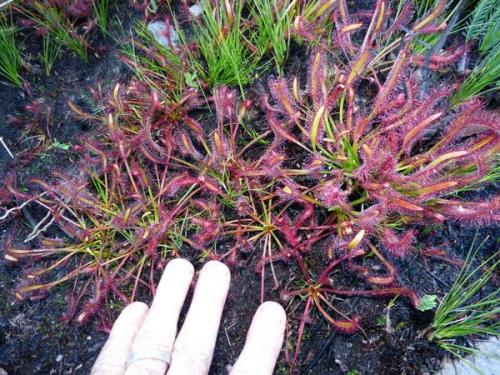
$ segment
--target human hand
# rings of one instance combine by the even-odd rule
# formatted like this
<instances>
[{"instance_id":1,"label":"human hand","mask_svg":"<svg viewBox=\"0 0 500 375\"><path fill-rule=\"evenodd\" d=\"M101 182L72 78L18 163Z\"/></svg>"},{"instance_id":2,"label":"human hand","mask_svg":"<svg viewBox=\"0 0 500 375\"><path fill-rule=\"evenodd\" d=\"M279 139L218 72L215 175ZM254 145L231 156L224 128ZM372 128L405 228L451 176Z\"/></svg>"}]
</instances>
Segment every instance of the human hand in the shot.
<instances>
[{"instance_id":1,"label":"human hand","mask_svg":"<svg viewBox=\"0 0 500 375\"><path fill-rule=\"evenodd\" d=\"M174 259L168 263L158 286L154 299L150 308L142 302L134 302L126 307L115 322L109 337L91 371L91 375L170 375L203 375L208 374L212 358L221 317L230 282L230 271L223 263L215 261L208 262L201 271L185 321L178 335L177 330L178 318L194 274L193 266L185 259ZM231 371L230 375L272 374L278 356L282 346L286 320L286 316L282 307L274 302L265 302L258 309L253 318L243 350Z\"/></svg>"}]
</instances>

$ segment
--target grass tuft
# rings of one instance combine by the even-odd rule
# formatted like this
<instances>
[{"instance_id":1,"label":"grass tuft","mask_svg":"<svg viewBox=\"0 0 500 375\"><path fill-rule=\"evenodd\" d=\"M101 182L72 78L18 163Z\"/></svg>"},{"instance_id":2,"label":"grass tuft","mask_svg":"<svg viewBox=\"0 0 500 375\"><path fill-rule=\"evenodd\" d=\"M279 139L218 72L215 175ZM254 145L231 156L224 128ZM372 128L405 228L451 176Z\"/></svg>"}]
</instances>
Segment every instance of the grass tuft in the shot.
<instances>
[{"instance_id":1,"label":"grass tuft","mask_svg":"<svg viewBox=\"0 0 500 375\"><path fill-rule=\"evenodd\" d=\"M6 15L0 15L0 74L13 84L19 87L22 85L22 80L19 75L22 64L21 56L16 43L15 37L16 33L16 29L12 22L8 20Z\"/></svg>"},{"instance_id":2,"label":"grass tuft","mask_svg":"<svg viewBox=\"0 0 500 375\"><path fill-rule=\"evenodd\" d=\"M44 64L45 72L46 76L50 76L53 66L59 55L61 47L61 45L53 41L50 34L45 34L43 37L43 47L42 60Z\"/></svg>"},{"instance_id":3,"label":"grass tuft","mask_svg":"<svg viewBox=\"0 0 500 375\"><path fill-rule=\"evenodd\" d=\"M180 52L168 48L158 43L147 27L144 22L138 22L134 29L134 33L130 34L130 42L124 44L121 48L125 63L132 69L137 77L153 89L159 91L166 91L174 101L178 101L182 98L186 85L186 76L188 73ZM193 87L195 84L195 77L192 77L193 82L189 82Z\"/></svg>"},{"instance_id":4,"label":"grass tuft","mask_svg":"<svg viewBox=\"0 0 500 375\"><path fill-rule=\"evenodd\" d=\"M30 19L36 24L35 28L44 33L50 34L52 40L62 46L66 47L76 54L83 62L88 62L87 47L87 43L84 35L77 32L75 24L67 17L63 11L46 0L35 0L28 6L24 6L20 5L16 7L21 13Z\"/></svg>"},{"instance_id":5,"label":"grass tuft","mask_svg":"<svg viewBox=\"0 0 500 375\"><path fill-rule=\"evenodd\" d=\"M462 268L450 290L438 306L429 338L436 341L444 349L456 356L461 357L461 353L473 353L474 349L457 344L457 340L463 337L493 335L500 336L500 322L497 318L500 313L500 293L498 289L485 295L481 292L497 271L500 262L498 258L500 250L474 268L475 260L478 253L488 238L475 247L476 238L472 243Z\"/></svg>"},{"instance_id":6,"label":"grass tuft","mask_svg":"<svg viewBox=\"0 0 500 375\"><path fill-rule=\"evenodd\" d=\"M209 1L202 1L203 10L202 19L194 24L194 34L201 54L206 65L206 69L199 61L193 60L193 64L199 75L211 86L222 84L233 86L238 85L243 93L243 86L251 82L259 66L259 56L252 52L246 42L242 20L243 1L239 0L233 2L232 8L225 6L223 1L218 1L214 7Z\"/></svg>"},{"instance_id":7,"label":"grass tuft","mask_svg":"<svg viewBox=\"0 0 500 375\"><path fill-rule=\"evenodd\" d=\"M465 80L458 91L453 95L450 101L455 106L471 98L491 92L496 91L500 89L500 10L497 0L481 0L472 13L470 20L465 32L466 42L471 42L475 40L479 42L478 48L480 53L480 57L471 73Z\"/></svg>"},{"instance_id":8,"label":"grass tuft","mask_svg":"<svg viewBox=\"0 0 500 375\"><path fill-rule=\"evenodd\" d=\"M94 0L93 3L93 13L96 19L98 27L103 35L107 35L107 26L109 5L109 0Z\"/></svg>"},{"instance_id":9,"label":"grass tuft","mask_svg":"<svg viewBox=\"0 0 500 375\"><path fill-rule=\"evenodd\" d=\"M283 75L282 67L287 57L290 43L289 32L291 21L290 15L293 3L292 4L288 1L282 3L280 9L275 1L265 0L254 0L252 11L252 15L255 20L257 31L254 35L254 43L261 54L265 54L268 49L272 49L273 58L277 72Z\"/></svg>"},{"instance_id":10,"label":"grass tuft","mask_svg":"<svg viewBox=\"0 0 500 375\"><path fill-rule=\"evenodd\" d=\"M486 54L478 63L470 74L465 80L458 91L451 97L450 101L452 105L457 105L477 96L500 90L500 49L497 49Z\"/></svg>"}]
</instances>

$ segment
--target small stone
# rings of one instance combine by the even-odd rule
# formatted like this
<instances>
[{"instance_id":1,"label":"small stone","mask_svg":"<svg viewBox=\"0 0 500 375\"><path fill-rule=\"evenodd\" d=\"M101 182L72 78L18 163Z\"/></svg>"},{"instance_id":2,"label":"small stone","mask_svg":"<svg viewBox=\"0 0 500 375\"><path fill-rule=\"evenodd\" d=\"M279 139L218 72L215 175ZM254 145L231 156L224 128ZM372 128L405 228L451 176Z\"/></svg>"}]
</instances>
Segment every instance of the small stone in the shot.
<instances>
[{"instance_id":1,"label":"small stone","mask_svg":"<svg viewBox=\"0 0 500 375\"><path fill-rule=\"evenodd\" d=\"M157 42L161 45L168 48L171 44L175 48L178 44L178 35L175 29L170 25L167 33L167 24L162 21L155 21L148 24L148 29L152 34Z\"/></svg>"},{"instance_id":2,"label":"small stone","mask_svg":"<svg viewBox=\"0 0 500 375\"><path fill-rule=\"evenodd\" d=\"M189 12L193 17L197 17L201 15L203 11L203 10L200 4L196 3L198 4L195 4L190 7L189 8Z\"/></svg>"},{"instance_id":3,"label":"small stone","mask_svg":"<svg viewBox=\"0 0 500 375\"><path fill-rule=\"evenodd\" d=\"M489 375L492 374L500 374L500 339L491 336L488 340L480 342L475 347L476 351L473 355L460 360L445 362L441 371L436 374L438 375L467 375L475 373L480 373ZM471 370L471 363L473 367Z\"/></svg>"},{"instance_id":4,"label":"small stone","mask_svg":"<svg viewBox=\"0 0 500 375\"><path fill-rule=\"evenodd\" d=\"M56 357L56 362L58 363L62 361L63 360L63 356L64 355L60 354Z\"/></svg>"},{"instance_id":5,"label":"small stone","mask_svg":"<svg viewBox=\"0 0 500 375\"><path fill-rule=\"evenodd\" d=\"M0 367L0 375L8 375L7 371Z\"/></svg>"}]
</instances>

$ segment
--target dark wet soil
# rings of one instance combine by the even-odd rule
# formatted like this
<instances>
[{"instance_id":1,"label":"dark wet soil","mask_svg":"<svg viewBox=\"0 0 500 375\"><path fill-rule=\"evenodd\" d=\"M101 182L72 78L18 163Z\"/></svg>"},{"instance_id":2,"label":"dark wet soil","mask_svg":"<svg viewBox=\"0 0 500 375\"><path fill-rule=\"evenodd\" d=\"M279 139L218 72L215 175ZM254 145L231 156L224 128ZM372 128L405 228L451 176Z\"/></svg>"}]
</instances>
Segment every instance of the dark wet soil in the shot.
<instances>
[{"instance_id":1,"label":"dark wet soil","mask_svg":"<svg viewBox=\"0 0 500 375\"><path fill-rule=\"evenodd\" d=\"M94 103L89 92L100 82L106 94L117 82L129 80L131 73L119 58L117 41L96 37L97 52L91 56L87 66L69 53L64 53L55 66L52 77L44 77L42 68L33 59L31 70L22 75L31 86L31 98L23 90L0 84L0 134L16 157L13 161L4 150L0 148L0 182L14 171L20 181L35 177L49 178L51 171L74 168L76 156L71 150L66 151L54 146L55 141L70 145L77 144L80 135L100 131L86 123L75 120L67 104L70 100L90 112ZM299 362L299 374L416 374L431 373L438 370L445 354L435 344L428 341L422 333L432 320L432 313L416 311L405 298L399 298L391 309L387 308L392 298L356 298L335 301L339 309L361 315L363 331L352 335L347 335L331 330L323 319L315 314L306 326ZM7 264L2 255L0 259L0 366L10 374L87 374L106 339L106 334L99 331L93 321L84 326L61 322L61 317L66 311L67 285L54 289L45 299L37 301L17 301L13 292L23 273L22 266ZM259 304L260 277L255 271L255 260L251 256L232 269L232 283L223 317L210 374L226 374L228 366L234 362L242 348L252 316ZM406 259L396 262L399 283L415 290L419 295L432 294L442 296L453 282L459 268L442 260L425 257L417 251ZM440 246L447 249L449 258L462 260L475 236L480 240L489 236L479 255L479 259L492 254L497 247L498 228L472 228L451 223L441 227L430 228L420 239L421 247ZM22 121L17 125L7 121L9 114L29 121L31 115L25 109L25 105L40 97L51 110L49 129L31 129L28 135ZM289 306L289 325L286 348L295 346L298 323L303 306ZM291 71L303 72L304 50L297 49L291 56L289 62ZM280 280L292 279L297 272L293 265L277 263L275 268ZM12 234L12 223L2 223L0 227L0 252ZM345 287L356 287L359 281L339 271L334 280ZM36 54L39 50L39 39L26 34L25 53ZM126 30L134 13L122 6L118 11ZM276 374L288 374L288 369L283 352L276 367ZM21 228L15 235L20 240L29 231L26 218L20 216ZM279 292L271 288L269 281L265 299L280 301ZM151 302L146 296L143 302Z\"/></svg>"}]
</instances>

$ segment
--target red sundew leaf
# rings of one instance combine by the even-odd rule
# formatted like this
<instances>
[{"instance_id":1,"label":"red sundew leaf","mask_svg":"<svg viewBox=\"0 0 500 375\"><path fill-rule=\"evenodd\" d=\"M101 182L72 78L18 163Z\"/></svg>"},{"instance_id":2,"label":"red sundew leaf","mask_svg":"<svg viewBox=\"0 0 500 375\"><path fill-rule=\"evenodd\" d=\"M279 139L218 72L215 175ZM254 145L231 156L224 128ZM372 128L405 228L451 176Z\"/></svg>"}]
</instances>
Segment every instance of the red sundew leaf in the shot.
<instances>
[{"instance_id":1,"label":"red sundew leaf","mask_svg":"<svg viewBox=\"0 0 500 375\"><path fill-rule=\"evenodd\" d=\"M176 216L181 209L181 206L174 207L174 209L167 211L165 207L160 206L158 207L159 215L159 222L153 224L148 227L150 235L146 238L147 242L147 246L145 250L146 255L147 255L153 259L157 259L158 257L157 248L173 221Z\"/></svg>"},{"instance_id":2,"label":"red sundew leaf","mask_svg":"<svg viewBox=\"0 0 500 375\"><path fill-rule=\"evenodd\" d=\"M434 122L440 118L443 114L443 112L437 112L426 118L421 121L408 132L404 137L402 147L407 155L409 155L411 151L413 145L429 127L434 126Z\"/></svg>"},{"instance_id":3,"label":"red sundew leaf","mask_svg":"<svg viewBox=\"0 0 500 375\"><path fill-rule=\"evenodd\" d=\"M412 79L410 76L410 85L408 85L408 95L411 100L411 105L406 106L396 115L385 119L382 126L378 132L383 137L385 138L385 134L392 134L396 129L399 138L403 139L409 131L410 131L417 125L419 121L433 115L433 111L440 101L448 97L453 91L453 87L445 87L441 89L430 92L424 100L420 101L417 101L419 85L414 84ZM380 111L380 117L385 115L384 111ZM380 108L385 108L385 103L384 105ZM398 143L398 153L400 148Z\"/></svg>"},{"instance_id":4,"label":"red sundew leaf","mask_svg":"<svg viewBox=\"0 0 500 375\"><path fill-rule=\"evenodd\" d=\"M393 283L395 279L395 274L391 273L391 274L383 276L379 276L371 275L366 277L367 281L373 284L382 285L388 285Z\"/></svg>"},{"instance_id":5,"label":"red sundew leaf","mask_svg":"<svg viewBox=\"0 0 500 375\"><path fill-rule=\"evenodd\" d=\"M386 35L385 38L386 39L395 34L395 32L403 30L408 26L412 19L415 11L415 5L411 2L405 2L396 19L390 23L389 28L383 33Z\"/></svg>"},{"instance_id":6,"label":"red sundew leaf","mask_svg":"<svg viewBox=\"0 0 500 375\"><path fill-rule=\"evenodd\" d=\"M369 62L370 52L369 50L362 50L358 55L355 61L352 65L351 69L346 79L345 85L348 87L352 87L360 78L368 62Z\"/></svg>"},{"instance_id":7,"label":"red sundew leaf","mask_svg":"<svg viewBox=\"0 0 500 375\"><path fill-rule=\"evenodd\" d=\"M315 110L319 110L320 107L326 104L327 95L328 95L326 86L328 65L324 54L321 49L318 49L313 52L310 59L308 75L308 90L312 100L313 104Z\"/></svg>"},{"instance_id":8,"label":"red sundew leaf","mask_svg":"<svg viewBox=\"0 0 500 375\"><path fill-rule=\"evenodd\" d=\"M274 226L282 233L286 240L291 246L292 248L296 248L299 244L302 239L297 233L297 229L291 222L290 218L285 214L283 214L282 217L273 217L272 221Z\"/></svg>"},{"instance_id":9,"label":"red sundew leaf","mask_svg":"<svg viewBox=\"0 0 500 375\"><path fill-rule=\"evenodd\" d=\"M349 320L333 319L329 320L329 322L332 327L345 334L353 334L358 331L361 327L359 323L361 321L361 317L357 316L354 316L353 318Z\"/></svg>"},{"instance_id":10,"label":"red sundew leaf","mask_svg":"<svg viewBox=\"0 0 500 375\"><path fill-rule=\"evenodd\" d=\"M317 41L317 36L316 31L314 25L310 22L303 16L296 16L294 20L292 31L294 35L295 35L302 39L310 41Z\"/></svg>"},{"instance_id":11,"label":"red sundew leaf","mask_svg":"<svg viewBox=\"0 0 500 375\"><path fill-rule=\"evenodd\" d=\"M373 102L373 108L369 116L369 120L373 119L377 115L383 111L387 111L387 107L390 103L391 99L391 95L394 91L394 89L403 78L408 63L408 59L410 51L409 45L407 44L400 50L396 59L392 66L390 71L382 87ZM359 127L356 131L357 135L359 136L363 135L365 128Z\"/></svg>"},{"instance_id":12,"label":"red sundew leaf","mask_svg":"<svg viewBox=\"0 0 500 375\"><path fill-rule=\"evenodd\" d=\"M417 86L418 88L419 86L412 77L404 81L405 87L405 93L399 93L395 100L396 102L394 108L400 109L397 111L392 111L388 114L386 110L384 115L380 116L381 121L379 127L381 129L394 124L415 107L416 106L414 93L418 92Z\"/></svg>"},{"instance_id":13,"label":"red sundew leaf","mask_svg":"<svg viewBox=\"0 0 500 375\"><path fill-rule=\"evenodd\" d=\"M294 98L289 89L287 81L283 78L277 78L279 79L270 80L268 85L271 93L276 103L282 114L286 115L290 122L296 122L300 113L298 109L298 106Z\"/></svg>"},{"instance_id":14,"label":"red sundew leaf","mask_svg":"<svg viewBox=\"0 0 500 375\"><path fill-rule=\"evenodd\" d=\"M350 55L354 52L354 48L352 44L350 32L343 32L345 27L341 22L336 11L333 16L334 18L336 36L335 41L336 43L342 50L346 55Z\"/></svg>"},{"instance_id":15,"label":"red sundew leaf","mask_svg":"<svg viewBox=\"0 0 500 375\"><path fill-rule=\"evenodd\" d=\"M447 0L438 0L438 1L429 13L422 19L417 20L415 25L412 27L412 31L416 33L417 32L423 32L427 26L428 25L441 15L447 4Z\"/></svg>"},{"instance_id":16,"label":"red sundew leaf","mask_svg":"<svg viewBox=\"0 0 500 375\"><path fill-rule=\"evenodd\" d=\"M72 223L68 222L65 220L56 221L58 226L68 237L76 239L80 241L84 241L88 236L87 234L78 227Z\"/></svg>"},{"instance_id":17,"label":"red sundew leaf","mask_svg":"<svg viewBox=\"0 0 500 375\"><path fill-rule=\"evenodd\" d=\"M285 160L284 154L273 148L269 148L263 156L261 160L261 165L264 172L269 177L274 179L283 176L282 166Z\"/></svg>"},{"instance_id":18,"label":"red sundew leaf","mask_svg":"<svg viewBox=\"0 0 500 375\"><path fill-rule=\"evenodd\" d=\"M380 203L378 203L368 208L363 210L360 215L356 219L356 225L367 232L372 233L375 229L375 227L385 219L387 215L387 207Z\"/></svg>"},{"instance_id":19,"label":"red sundew leaf","mask_svg":"<svg viewBox=\"0 0 500 375\"><path fill-rule=\"evenodd\" d=\"M275 138L273 142L273 147L278 145L285 140L300 146L300 147L304 147L296 138L289 134L289 130L285 129L285 127L273 116L268 115L268 122L269 126L273 132Z\"/></svg>"},{"instance_id":20,"label":"red sundew leaf","mask_svg":"<svg viewBox=\"0 0 500 375\"><path fill-rule=\"evenodd\" d=\"M190 202L192 202L194 206L201 210L207 212L210 218L214 220L216 220L220 219L220 210L219 206L215 200L206 201L204 200L198 199L194 199Z\"/></svg>"},{"instance_id":21,"label":"red sundew leaf","mask_svg":"<svg viewBox=\"0 0 500 375\"><path fill-rule=\"evenodd\" d=\"M192 157L197 160L201 160L203 158L201 154L197 151L192 142L191 138L186 132L182 131L178 131L177 134L176 138L179 144L178 150L184 155L188 155Z\"/></svg>"},{"instance_id":22,"label":"red sundew leaf","mask_svg":"<svg viewBox=\"0 0 500 375\"><path fill-rule=\"evenodd\" d=\"M261 258L257 264L255 269L257 273L261 273L264 266L264 265L272 262L279 261L283 261L287 263L299 254L295 250L288 248L283 248L282 250L277 253Z\"/></svg>"},{"instance_id":23,"label":"red sundew leaf","mask_svg":"<svg viewBox=\"0 0 500 375\"><path fill-rule=\"evenodd\" d=\"M198 90L193 88L185 90L185 93L179 104L183 108L184 114L192 110L197 109L204 106L206 102L205 98L201 96Z\"/></svg>"},{"instance_id":24,"label":"red sundew leaf","mask_svg":"<svg viewBox=\"0 0 500 375\"><path fill-rule=\"evenodd\" d=\"M488 200L467 202L456 200L449 200L441 199L437 201L437 206L431 208L432 210L442 214L448 219L477 224L487 224L500 222L500 196L496 196Z\"/></svg>"},{"instance_id":25,"label":"red sundew leaf","mask_svg":"<svg viewBox=\"0 0 500 375\"><path fill-rule=\"evenodd\" d=\"M23 18L19 20L19 24L24 28L34 27L36 25L36 21L27 18Z\"/></svg>"},{"instance_id":26,"label":"red sundew leaf","mask_svg":"<svg viewBox=\"0 0 500 375\"><path fill-rule=\"evenodd\" d=\"M377 33L381 32L384 27L386 23L387 18L389 14L389 9L388 2L385 0L378 0L376 4L376 5L374 13L373 20L375 20L374 27L374 34Z\"/></svg>"},{"instance_id":27,"label":"red sundew leaf","mask_svg":"<svg viewBox=\"0 0 500 375\"><path fill-rule=\"evenodd\" d=\"M354 46L353 46L350 33L342 32L343 29L348 25L352 24L353 18L349 15L347 5L345 0L338 0L338 5L333 13L333 20L335 24L336 38L338 44L346 55L350 56L350 55L354 54Z\"/></svg>"},{"instance_id":28,"label":"red sundew leaf","mask_svg":"<svg viewBox=\"0 0 500 375\"><path fill-rule=\"evenodd\" d=\"M221 225L218 220L212 220L193 218L190 220L196 225L200 226L200 230L190 239L190 244L195 248L199 250L204 250L208 244L212 242L217 239L220 235L222 231Z\"/></svg>"},{"instance_id":29,"label":"red sundew leaf","mask_svg":"<svg viewBox=\"0 0 500 375\"><path fill-rule=\"evenodd\" d=\"M481 109L482 105L480 101L472 100L461 106L461 109L458 115L446 129L441 139L432 149L436 152L444 150L447 146L456 141L462 136L482 133L489 129L495 136L495 144L499 145L500 129L500 118L498 114L490 112L487 112Z\"/></svg>"},{"instance_id":30,"label":"red sundew leaf","mask_svg":"<svg viewBox=\"0 0 500 375\"><path fill-rule=\"evenodd\" d=\"M412 243L415 238L415 231L409 230L404 232L399 235L392 229L388 228L384 228L381 238L382 245L393 255L397 257L401 258L407 255L412 248Z\"/></svg>"},{"instance_id":31,"label":"red sundew leaf","mask_svg":"<svg viewBox=\"0 0 500 375\"><path fill-rule=\"evenodd\" d=\"M216 109L217 118L219 126L223 124L225 119L231 123L237 123L238 119L237 102L238 97L235 90L231 90L226 86L219 86L215 91L213 97Z\"/></svg>"},{"instance_id":32,"label":"red sundew leaf","mask_svg":"<svg viewBox=\"0 0 500 375\"><path fill-rule=\"evenodd\" d=\"M458 46L453 47L455 48L450 48L442 53L438 55L431 55L429 61L431 65L429 66L435 69L439 69L456 62L465 54L469 51L470 47L468 44ZM422 54L418 55L414 55L411 62L420 66L425 66L426 62L426 56Z\"/></svg>"},{"instance_id":33,"label":"red sundew leaf","mask_svg":"<svg viewBox=\"0 0 500 375\"><path fill-rule=\"evenodd\" d=\"M317 178L318 180L321 176L320 172L325 168L325 159L319 154L315 153L307 158L303 166L301 167L304 169L308 172L308 177L313 178Z\"/></svg>"},{"instance_id":34,"label":"red sundew leaf","mask_svg":"<svg viewBox=\"0 0 500 375\"><path fill-rule=\"evenodd\" d=\"M441 24L431 24L429 25L424 27L418 31L418 34L435 34L441 32L445 30L447 26L446 22L442 22Z\"/></svg>"},{"instance_id":35,"label":"red sundew leaf","mask_svg":"<svg viewBox=\"0 0 500 375\"><path fill-rule=\"evenodd\" d=\"M406 179L409 182L427 181L442 172L443 169L450 165L450 163L465 162L471 161L471 154L469 151L465 151L461 149L457 149L456 151L450 150L450 152L446 152L435 156L431 162L426 166L422 168L418 171L407 176Z\"/></svg>"},{"instance_id":36,"label":"red sundew leaf","mask_svg":"<svg viewBox=\"0 0 500 375\"><path fill-rule=\"evenodd\" d=\"M427 186L424 186L416 190L416 192L420 199L427 199L436 197L457 189L459 184L459 181L446 181Z\"/></svg>"},{"instance_id":37,"label":"red sundew leaf","mask_svg":"<svg viewBox=\"0 0 500 375\"><path fill-rule=\"evenodd\" d=\"M363 248L359 247L352 250L346 254L346 253L337 258L331 259L328 264L323 270L318 278L318 283L326 286L331 284L328 278L329 273L336 267L341 263L347 260L351 261L352 260L365 254L367 252ZM333 249L336 250L338 249Z\"/></svg>"},{"instance_id":38,"label":"red sundew leaf","mask_svg":"<svg viewBox=\"0 0 500 375\"><path fill-rule=\"evenodd\" d=\"M146 127L141 133L140 149L145 157L154 163L159 164L168 164L168 157L169 153L164 149L154 142L151 136L150 129L149 131Z\"/></svg>"},{"instance_id":39,"label":"red sundew leaf","mask_svg":"<svg viewBox=\"0 0 500 375\"><path fill-rule=\"evenodd\" d=\"M294 225L297 230L305 224L307 220L310 220L310 226L312 227L314 224L314 208L313 204L309 203L306 203L302 212L299 216L297 216L294 222Z\"/></svg>"},{"instance_id":40,"label":"red sundew leaf","mask_svg":"<svg viewBox=\"0 0 500 375\"><path fill-rule=\"evenodd\" d=\"M183 119L184 123L190 130L194 132L197 137L204 137L204 132L202 127L200 123L192 118L186 115Z\"/></svg>"},{"instance_id":41,"label":"red sundew leaf","mask_svg":"<svg viewBox=\"0 0 500 375\"><path fill-rule=\"evenodd\" d=\"M313 150L316 150L316 145L321 143L323 137L325 122L325 117L327 114L326 107L321 105L315 113L311 113L310 117L307 122L307 133L311 142Z\"/></svg>"},{"instance_id":42,"label":"red sundew leaf","mask_svg":"<svg viewBox=\"0 0 500 375\"><path fill-rule=\"evenodd\" d=\"M150 95L151 107L151 112L153 113L159 110L160 108L160 101L159 96L157 91L153 90Z\"/></svg>"},{"instance_id":43,"label":"red sundew leaf","mask_svg":"<svg viewBox=\"0 0 500 375\"><path fill-rule=\"evenodd\" d=\"M216 195L223 195L223 191L220 188L218 183L215 179L205 176L201 175L196 179L199 184L201 188Z\"/></svg>"},{"instance_id":44,"label":"red sundew leaf","mask_svg":"<svg viewBox=\"0 0 500 375\"><path fill-rule=\"evenodd\" d=\"M322 17L327 18L328 18L331 12L334 7L337 0L321 0L316 3L312 11L311 12L311 20L317 21L321 19Z\"/></svg>"},{"instance_id":45,"label":"red sundew leaf","mask_svg":"<svg viewBox=\"0 0 500 375\"><path fill-rule=\"evenodd\" d=\"M98 300L91 300L84 304L84 305L81 313L77 316L76 321L79 325L84 325L89 322L92 317L94 317L101 307L102 301Z\"/></svg>"},{"instance_id":46,"label":"red sundew leaf","mask_svg":"<svg viewBox=\"0 0 500 375\"><path fill-rule=\"evenodd\" d=\"M445 250L437 248L430 248L428 249L424 249L422 253L422 255L429 257L432 257L446 262L450 264L455 266L460 267L464 265L464 261L458 259L450 258L447 254Z\"/></svg>"},{"instance_id":47,"label":"red sundew leaf","mask_svg":"<svg viewBox=\"0 0 500 375\"><path fill-rule=\"evenodd\" d=\"M212 160L217 162L226 159L229 151L229 147L226 139L222 132L218 130L213 132L211 141L212 145Z\"/></svg>"},{"instance_id":48,"label":"red sundew leaf","mask_svg":"<svg viewBox=\"0 0 500 375\"><path fill-rule=\"evenodd\" d=\"M321 185L317 191L317 199L323 203L328 208L336 206L349 209L350 207L347 202L347 198L349 194L349 192L342 189L341 184L336 180L328 180L322 185Z\"/></svg>"},{"instance_id":49,"label":"red sundew leaf","mask_svg":"<svg viewBox=\"0 0 500 375\"><path fill-rule=\"evenodd\" d=\"M6 190L3 190L2 195L7 199L15 198L19 199L26 200L34 199L34 196L30 194L22 192L16 189L17 181L17 177L15 173L8 173L7 177L5 178L4 183Z\"/></svg>"},{"instance_id":50,"label":"red sundew leaf","mask_svg":"<svg viewBox=\"0 0 500 375\"><path fill-rule=\"evenodd\" d=\"M404 210L410 211L421 212L425 210L421 207L409 202L399 198L393 197L389 202L391 206L396 206L394 207L400 208Z\"/></svg>"},{"instance_id":51,"label":"red sundew leaf","mask_svg":"<svg viewBox=\"0 0 500 375\"><path fill-rule=\"evenodd\" d=\"M47 104L43 101L45 100L39 98L25 105L25 110L30 113L35 117L40 115L47 108Z\"/></svg>"},{"instance_id":52,"label":"red sundew leaf","mask_svg":"<svg viewBox=\"0 0 500 375\"><path fill-rule=\"evenodd\" d=\"M91 0L79 0L75 1L59 0L52 0L51 2L56 4L65 14L66 16L76 18L76 19L89 17L92 15L92 11L93 1Z\"/></svg>"},{"instance_id":53,"label":"red sundew leaf","mask_svg":"<svg viewBox=\"0 0 500 375\"><path fill-rule=\"evenodd\" d=\"M233 251L237 251L245 253L248 253L254 250L254 246L248 239L244 237L244 231L240 226L239 222L234 235L236 240L236 244L233 248Z\"/></svg>"},{"instance_id":54,"label":"red sundew leaf","mask_svg":"<svg viewBox=\"0 0 500 375\"><path fill-rule=\"evenodd\" d=\"M317 204L318 202L314 199L305 194L302 193L298 187L294 182L290 180L285 180L283 188L277 188L275 192L277 196L281 198L284 201L294 201L298 203L306 204L313 203Z\"/></svg>"},{"instance_id":55,"label":"red sundew leaf","mask_svg":"<svg viewBox=\"0 0 500 375\"><path fill-rule=\"evenodd\" d=\"M132 175L138 182L140 186L146 189L151 187L152 186L151 181L151 179L149 175L149 171L148 171L141 166L139 162L134 159L133 159L131 160L130 161L130 168Z\"/></svg>"},{"instance_id":56,"label":"red sundew leaf","mask_svg":"<svg viewBox=\"0 0 500 375\"><path fill-rule=\"evenodd\" d=\"M202 211L205 211L210 212L210 207L208 202L204 200L198 199L194 199L190 202L197 208Z\"/></svg>"},{"instance_id":57,"label":"red sundew leaf","mask_svg":"<svg viewBox=\"0 0 500 375\"><path fill-rule=\"evenodd\" d=\"M76 313L79 303L79 295L73 292L71 292L67 295L66 300L66 306L67 304L66 312L61 316L60 320L65 323L71 321L74 317Z\"/></svg>"},{"instance_id":58,"label":"red sundew leaf","mask_svg":"<svg viewBox=\"0 0 500 375\"><path fill-rule=\"evenodd\" d=\"M168 197L174 196L180 189L189 186L191 186L198 183L198 180L194 177L186 174L182 174L177 176L170 180L166 186L159 193L160 196L164 194Z\"/></svg>"},{"instance_id":59,"label":"red sundew leaf","mask_svg":"<svg viewBox=\"0 0 500 375\"><path fill-rule=\"evenodd\" d=\"M248 216L252 213L252 209L250 204L248 200L245 196L241 196L239 197L238 197L235 204L236 210L237 213L239 217L244 217Z\"/></svg>"}]
</instances>

